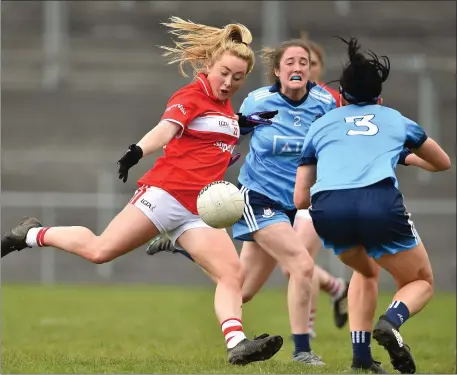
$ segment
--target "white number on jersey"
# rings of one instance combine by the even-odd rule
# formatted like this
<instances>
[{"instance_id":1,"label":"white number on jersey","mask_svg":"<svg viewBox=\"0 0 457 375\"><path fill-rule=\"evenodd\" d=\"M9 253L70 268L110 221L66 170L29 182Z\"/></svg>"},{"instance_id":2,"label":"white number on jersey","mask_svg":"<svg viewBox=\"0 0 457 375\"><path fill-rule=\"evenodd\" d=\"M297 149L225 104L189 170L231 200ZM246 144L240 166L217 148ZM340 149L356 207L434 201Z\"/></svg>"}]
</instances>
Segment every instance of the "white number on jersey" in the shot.
<instances>
[{"instance_id":1,"label":"white number on jersey","mask_svg":"<svg viewBox=\"0 0 457 375\"><path fill-rule=\"evenodd\" d=\"M358 127L364 127L367 129L355 130L348 130L346 134L351 136L356 135L368 136L372 136L376 135L379 131L379 127L370 121L376 116L369 113L369 115L346 117L345 120L346 123L352 123Z\"/></svg>"},{"instance_id":2,"label":"white number on jersey","mask_svg":"<svg viewBox=\"0 0 457 375\"><path fill-rule=\"evenodd\" d=\"M299 116L294 116L294 126L298 127L301 126L301 120Z\"/></svg>"}]
</instances>

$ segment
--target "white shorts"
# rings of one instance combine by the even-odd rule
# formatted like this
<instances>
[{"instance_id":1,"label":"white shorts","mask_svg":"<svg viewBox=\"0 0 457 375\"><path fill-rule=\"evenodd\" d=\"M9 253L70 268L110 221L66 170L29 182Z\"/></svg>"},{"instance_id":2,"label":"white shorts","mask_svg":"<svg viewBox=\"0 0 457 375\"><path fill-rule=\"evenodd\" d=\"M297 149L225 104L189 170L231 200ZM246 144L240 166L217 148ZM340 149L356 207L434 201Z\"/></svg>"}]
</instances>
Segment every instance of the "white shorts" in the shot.
<instances>
[{"instance_id":1,"label":"white shorts","mask_svg":"<svg viewBox=\"0 0 457 375\"><path fill-rule=\"evenodd\" d=\"M171 195L163 189L157 187L146 185L142 185L135 193L129 202L139 209L147 216L160 232L166 234L170 239L175 247L180 248L176 242L179 237L186 231L193 228L211 228L199 216L192 213Z\"/></svg>"},{"instance_id":2,"label":"white shorts","mask_svg":"<svg viewBox=\"0 0 457 375\"><path fill-rule=\"evenodd\" d=\"M311 215L310 217L309 210L307 209L301 209L299 210L298 210L295 216L295 219L300 218L307 220L312 220Z\"/></svg>"}]
</instances>

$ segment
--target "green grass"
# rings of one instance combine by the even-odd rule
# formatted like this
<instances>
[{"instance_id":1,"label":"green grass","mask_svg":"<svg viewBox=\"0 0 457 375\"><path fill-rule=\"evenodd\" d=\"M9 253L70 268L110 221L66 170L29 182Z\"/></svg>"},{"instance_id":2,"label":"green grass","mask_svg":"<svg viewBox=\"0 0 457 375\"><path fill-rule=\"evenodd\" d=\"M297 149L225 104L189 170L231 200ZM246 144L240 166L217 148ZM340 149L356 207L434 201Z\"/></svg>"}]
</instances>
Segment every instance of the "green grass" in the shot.
<instances>
[{"instance_id":1,"label":"green grass","mask_svg":"<svg viewBox=\"0 0 457 375\"><path fill-rule=\"evenodd\" d=\"M237 368L227 364L222 334L213 312L213 289L151 287L147 286L58 286L54 287L2 285L2 373L137 373L317 373L349 373L352 351L347 327L341 330L334 328L328 299L322 294L317 314L317 339L312 342L313 348L329 364L321 369L310 369L290 361L292 345L289 339L289 328L284 290L265 290L244 308L244 329L249 336L265 332L282 335L285 339L284 347L272 360ZM439 294L423 312L409 321L402 329L403 336L413 349L419 373L456 373L456 294ZM395 373L389 363L387 353L374 342L371 348L376 359L381 360L387 369ZM388 305L390 295L382 295L379 304L379 314Z\"/></svg>"}]
</instances>

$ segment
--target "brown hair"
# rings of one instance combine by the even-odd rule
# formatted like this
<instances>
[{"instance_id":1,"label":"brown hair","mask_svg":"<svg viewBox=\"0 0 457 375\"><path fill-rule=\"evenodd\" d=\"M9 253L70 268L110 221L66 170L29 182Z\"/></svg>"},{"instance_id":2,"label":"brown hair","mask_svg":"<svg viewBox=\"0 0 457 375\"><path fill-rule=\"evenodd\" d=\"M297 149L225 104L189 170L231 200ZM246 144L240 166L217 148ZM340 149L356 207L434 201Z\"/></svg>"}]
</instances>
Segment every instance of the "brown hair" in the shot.
<instances>
[{"instance_id":1,"label":"brown hair","mask_svg":"<svg viewBox=\"0 0 457 375\"><path fill-rule=\"evenodd\" d=\"M190 64L195 74L203 71L205 65L212 65L223 53L227 51L248 62L248 66L247 73L250 73L254 67L255 59L254 53L249 45L252 41L252 35L248 28L241 24L229 24L222 28L218 28L194 23L174 16L170 18L170 23L162 23L171 30L168 32L173 35L177 36L177 40L173 40L175 47L158 46L167 51L162 55L169 59L168 64L179 63L179 70L182 75L187 77L183 68L185 64Z\"/></svg>"},{"instance_id":2,"label":"brown hair","mask_svg":"<svg viewBox=\"0 0 457 375\"><path fill-rule=\"evenodd\" d=\"M307 51L309 56L311 55L309 46L304 40L300 39L293 39L281 43L277 48L272 48L266 47L262 49L262 59L267 69L267 74L270 82L273 83L277 81L277 78L275 74L275 69L279 69L281 59L287 49L291 47L300 47Z\"/></svg>"},{"instance_id":3,"label":"brown hair","mask_svg":"<svg viewBox=\"0 0 457 375\"><path fill-rule=\"evenodd\" d=\"M323 48L317 43L310 40L306 31L301 31L300 35L301 39L305 41L309 46L312 52L316 55L319 60L323 68L325 65L325 54Z\"/></svg>"}]
</instances>

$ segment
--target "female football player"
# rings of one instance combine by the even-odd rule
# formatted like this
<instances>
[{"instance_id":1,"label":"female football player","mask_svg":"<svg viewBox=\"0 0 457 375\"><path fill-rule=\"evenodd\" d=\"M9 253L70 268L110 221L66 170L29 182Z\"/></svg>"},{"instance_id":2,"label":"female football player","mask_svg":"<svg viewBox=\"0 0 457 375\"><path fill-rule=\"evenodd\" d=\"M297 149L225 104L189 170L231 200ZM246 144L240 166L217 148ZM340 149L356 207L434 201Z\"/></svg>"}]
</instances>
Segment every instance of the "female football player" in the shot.
<instances>
[{"instance_id":1,"label":"female football player","mask_svg":"<svg viewBox=\"0 0 457 375\"><path fill-rule=\"evenodd\" d=\"M119 177L125 182L128 177L128 170L143 158L160 150L166 145L164 156L159 158L153 167L138 181L139 187L128 204L113 220L101 235L96 235L88 228L79 226L45 227L36 218L28 218L2 236L2 257L10 252L28 247L47 246L58 248L98 264L108 262L135 249L160 233L165 233L187 251L198 264L214 276L217 282L214 303L215 311L225 338L229 363L242 364L269 359L282 347L281 336L263 336L254 340L248 340L243 331L241 316L243 271L233 243L226 231L212 228L205 224L197 214L196 203L197 195L204 186L222 178L230 160L231 153L239 137L240 127L251 127L260 122L269 123L258 116L252 122L249 116L235 116L229 99L244 83L254 64L254 54L249 45L252 40L251 32L242 24L230 24L221 29L193 23L173 16L170 23L165 24L177 38L173 47L163 47L171 63L179 63L180 72L185 76L184 65L189 64L196 75L194 82L178 90L170 99L160 122L136 144L132 144L119 162ZM220 126L221 120L226 125Z\"/></svg>"},{"instance_id":2,"label":"female football player","mask_svg":"<svg viewBox=\"0 0 457 375\"><path fill-rule=\"evenodd\" d=\"M370 349L371 336L388 351L393 367L402 373L415 373L416 367L413 358L399 331L403 324L426 305L433 295L433 275L427 252L404 205L395 174L395 167L405 146L415 154L406 156L406 163L420 159L428 170L442 171L450 168L451 164L449 157L436 142L427 136L421 127L394 109L377 104L384 83L388 78L390 65L387 57L378 58L372 51L368 56L361 53L359 44L354 37L348 43L349 62L343 71L340 81L342 106L313 123L306 137L296 178L295 203L297 208L309 208L314 225L325 246L333 249L342 262L354 270L349 290L349 321L355 366L372 370L374 365ZM398 288L392 302L373 328L376 303L379 266L392 275Z\"/></svg>"},{"instance_id":3,"label":"female football player","mask_svg":"<svg viewBox=\"0 0 457 375\"><path fill-rule=\"evenodd\" d=\"M288 302L290 322L295 349L292 356L293 360L312 365L323 365L321 359L311 351L309 330L310 294L314 263L307 250L307 245L292 227L296 213L293 200L293 189L301 148L306 134L311 123L335 107L335 101L328 91L309 80L310 49L304 41L299 39L284 42L276 49L264 48L263 59L267 67L271 86L261 88L250 93L243 103L241 111L261 112L267 109L275 109L279 111L271 126L256 127L252 132L249 152L239 174L240 189L244 193L246 204L245 212L242 219L233 226L233 237L244 242L240 256L246 273L243 294L245 300L250 298L262 287L278 262L289 277Z\"/></svg>"},{"instance_id":4,"label":"female football player","mask_svg":"<svg viewBox=\"0 0 457 375\"><path fill-rule=\"evenodd\" d=\"M244 195L246 206L243 218L233 226L233 237L244 242L240 255L245 275L243 287L243 302L249 301L262 287L278 262L289 277L288 301L291 329L295 347L292 359L306 364L323 365L321 359L311 351L309 339L310 290L313 271L313 261L306 248L308 237L304 244L292 227L296 212L293 202L293 188L301 147L310 124L316 119L335 107L335 100L327 91L309 80L309 70L310 52L308 45L302 40L297 39L285 42L275 49L264 49L263 59L268 69L271 86L261 88L250 93L244 101L240 111L261 112L275 110L279 111L271 126L260 126L253 129L241 130L242 135L252 132L250 143L250 149L239 176L240 188ZM155 239L148 249L150 254L170 249L170 242L163 237ZM214 275L209 275L214 281ZM193 258L184 252L191 259Z\"/></svg>"}]
</instances>

